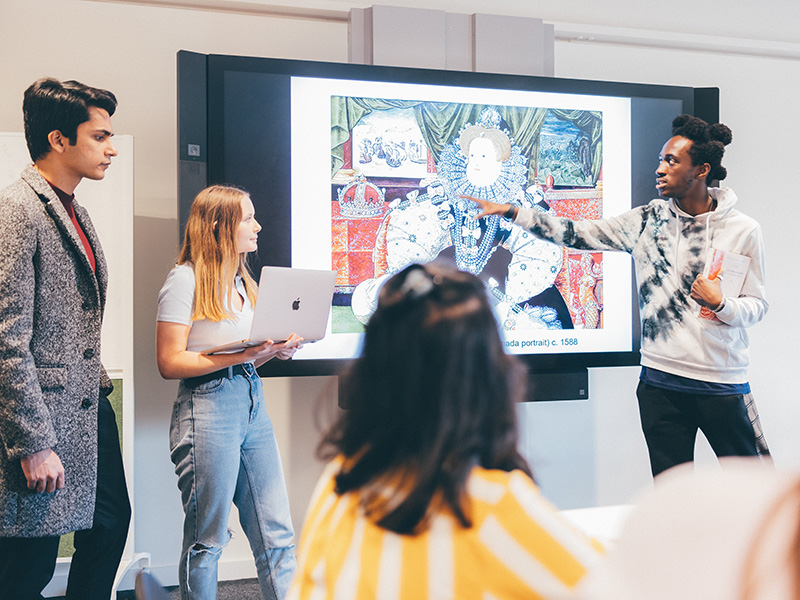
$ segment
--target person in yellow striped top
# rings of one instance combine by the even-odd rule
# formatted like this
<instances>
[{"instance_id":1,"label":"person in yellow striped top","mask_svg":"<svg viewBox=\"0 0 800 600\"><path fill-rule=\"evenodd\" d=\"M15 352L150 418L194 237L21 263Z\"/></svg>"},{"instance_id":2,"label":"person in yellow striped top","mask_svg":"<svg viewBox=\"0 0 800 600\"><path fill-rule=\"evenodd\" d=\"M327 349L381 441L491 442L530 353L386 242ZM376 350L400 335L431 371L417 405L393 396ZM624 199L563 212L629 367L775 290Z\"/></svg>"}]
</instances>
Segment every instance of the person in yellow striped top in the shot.
<instances>
[{"instance_id":1,"label":"person in yellow striped top","mask_svg":"<svg viewBox=\"0 0 800 600\"><path fill-rule=\"evenodd\" d=\"M319 456L330 460L313 494L299 545L298 573L289 592L289 600L335 600L554 599L567 597L603 549L561 518L536 487L525 459L518 453L515 404L524 394L524 372L517 360L505 353L483 283L472 274L431 264L410 266L387 281L379 295L378 307L367 325L361 356L342 380L341 403L347 407L322 439Z\"/></svg>"}]
</instances>

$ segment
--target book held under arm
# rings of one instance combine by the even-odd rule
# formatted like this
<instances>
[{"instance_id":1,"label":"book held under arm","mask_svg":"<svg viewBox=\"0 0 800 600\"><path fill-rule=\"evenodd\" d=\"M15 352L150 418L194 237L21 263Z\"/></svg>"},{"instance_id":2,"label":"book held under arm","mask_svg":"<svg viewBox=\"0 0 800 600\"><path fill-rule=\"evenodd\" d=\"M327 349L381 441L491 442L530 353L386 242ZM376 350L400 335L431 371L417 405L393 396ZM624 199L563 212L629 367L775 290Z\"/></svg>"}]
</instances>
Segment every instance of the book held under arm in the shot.
<instances>
[{"instance_id":1,"label":"book held under arm","mask_svg":"<svg viewBox=\"0 0 800 600\"><path fill-rule=\"evenodd\" d=\"M719 278L721 282L721 289L724 298L737 298L740 294L749 269L750 257L723 250L712 248L710 256L704 271L706 277L713 280ZM700 319L719 320L714 311L706 307L700 307L699 315Z\"/></svg>"}]
</instances>

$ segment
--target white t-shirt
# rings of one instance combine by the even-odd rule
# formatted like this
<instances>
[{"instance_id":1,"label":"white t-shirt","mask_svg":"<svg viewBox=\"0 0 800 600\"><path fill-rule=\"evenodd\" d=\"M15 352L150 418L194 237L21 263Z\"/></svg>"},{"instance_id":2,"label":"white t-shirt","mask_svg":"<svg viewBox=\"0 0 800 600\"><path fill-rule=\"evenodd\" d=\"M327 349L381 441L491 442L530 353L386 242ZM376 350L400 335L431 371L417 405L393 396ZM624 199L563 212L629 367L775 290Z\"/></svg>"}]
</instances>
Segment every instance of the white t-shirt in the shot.
<instances>
[{"instance_id":1,"label":"white t-shirt","mask_svg":"<svg viewBox=\"0 0 800 600\"><path fill-rule=\"evenodd\" d=\"M246 339L249 337L254 311L253 307L248 299L242 278L237 275L235 279L235 289L244 299L243 307L241 311L232 306L229 298L227 299L228 309L234 314L234 318L217 321L211 321L207 319L192 321L195 292L195 275L193 265L186 263L175 267L168 275L158 297L158 306L157 321L183 324L191 327L187 343L187 350L197 352L221 345Z\"/></svg>"}]
</instances>

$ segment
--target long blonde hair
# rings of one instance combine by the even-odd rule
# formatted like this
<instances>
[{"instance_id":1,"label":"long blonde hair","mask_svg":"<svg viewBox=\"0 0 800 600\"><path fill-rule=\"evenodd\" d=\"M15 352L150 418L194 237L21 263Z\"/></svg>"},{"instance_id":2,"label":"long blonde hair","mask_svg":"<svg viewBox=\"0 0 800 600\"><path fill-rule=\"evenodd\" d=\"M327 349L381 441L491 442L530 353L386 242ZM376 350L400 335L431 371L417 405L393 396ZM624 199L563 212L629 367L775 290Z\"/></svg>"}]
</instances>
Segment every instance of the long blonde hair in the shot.
<instances>
[{"instance_id":1,"label":"long blonde hair","mask_svg":"<svg viewBox=\"0 0 800 600\"><path fill-rule=\"evenodd\" d=\"M236 275L240 275L244 282L246 293L251 304L255 305L257 286L247 267L247 253L238 253L236 246L236 237L242 218L241 198L249 196L246 192L235 187L215 185L202 190L193 201L185 230L184 240L177 264L191 263L194 268L196 284L193 320L208 319L212 321L220 321L234 316L224 300L230 298L234 288Z\"/></svg>"}]
</instances>

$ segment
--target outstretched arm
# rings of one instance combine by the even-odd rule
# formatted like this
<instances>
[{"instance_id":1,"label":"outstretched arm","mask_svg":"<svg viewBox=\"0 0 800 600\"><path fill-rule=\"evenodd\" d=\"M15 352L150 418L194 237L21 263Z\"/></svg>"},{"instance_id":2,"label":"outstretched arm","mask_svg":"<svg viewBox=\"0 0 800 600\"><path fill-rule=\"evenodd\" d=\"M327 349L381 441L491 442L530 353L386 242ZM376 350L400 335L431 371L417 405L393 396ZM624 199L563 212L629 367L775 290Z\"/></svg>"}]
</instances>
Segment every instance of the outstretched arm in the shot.
<instances>
[{"instance_id":1,"label":"outstretched arm","mask_svg":"<svg viewBox=\"0 0 800 600\"><path fill-rule=\"evenodd\" d=\"M471 196L464 195L463 198L470 200L478 205L482 212L475 217L477 219L488 216L492 216L496 215L505 217L513 221L519 213L519 207L511 204L502 204L496 203Z\"/></svg>"},{"instance_id":2,"label":"outstretched arm","mask_svg":"<svg viewBox=\"0 0 800 600\"><path fill-rule=\"evenodd\" d=\"M475 218L497 215L510 219L516 224L528 230L537 237L556 244L580 250L605 251L610 250L631 252L643 229L644 210L648 207L640 207L607 219L576 221L566 218L552 216L531 208L520 207L510 204L500 204L466 195L462 198L474 201L482 210Z\"/></svg>"}]
</instances>

